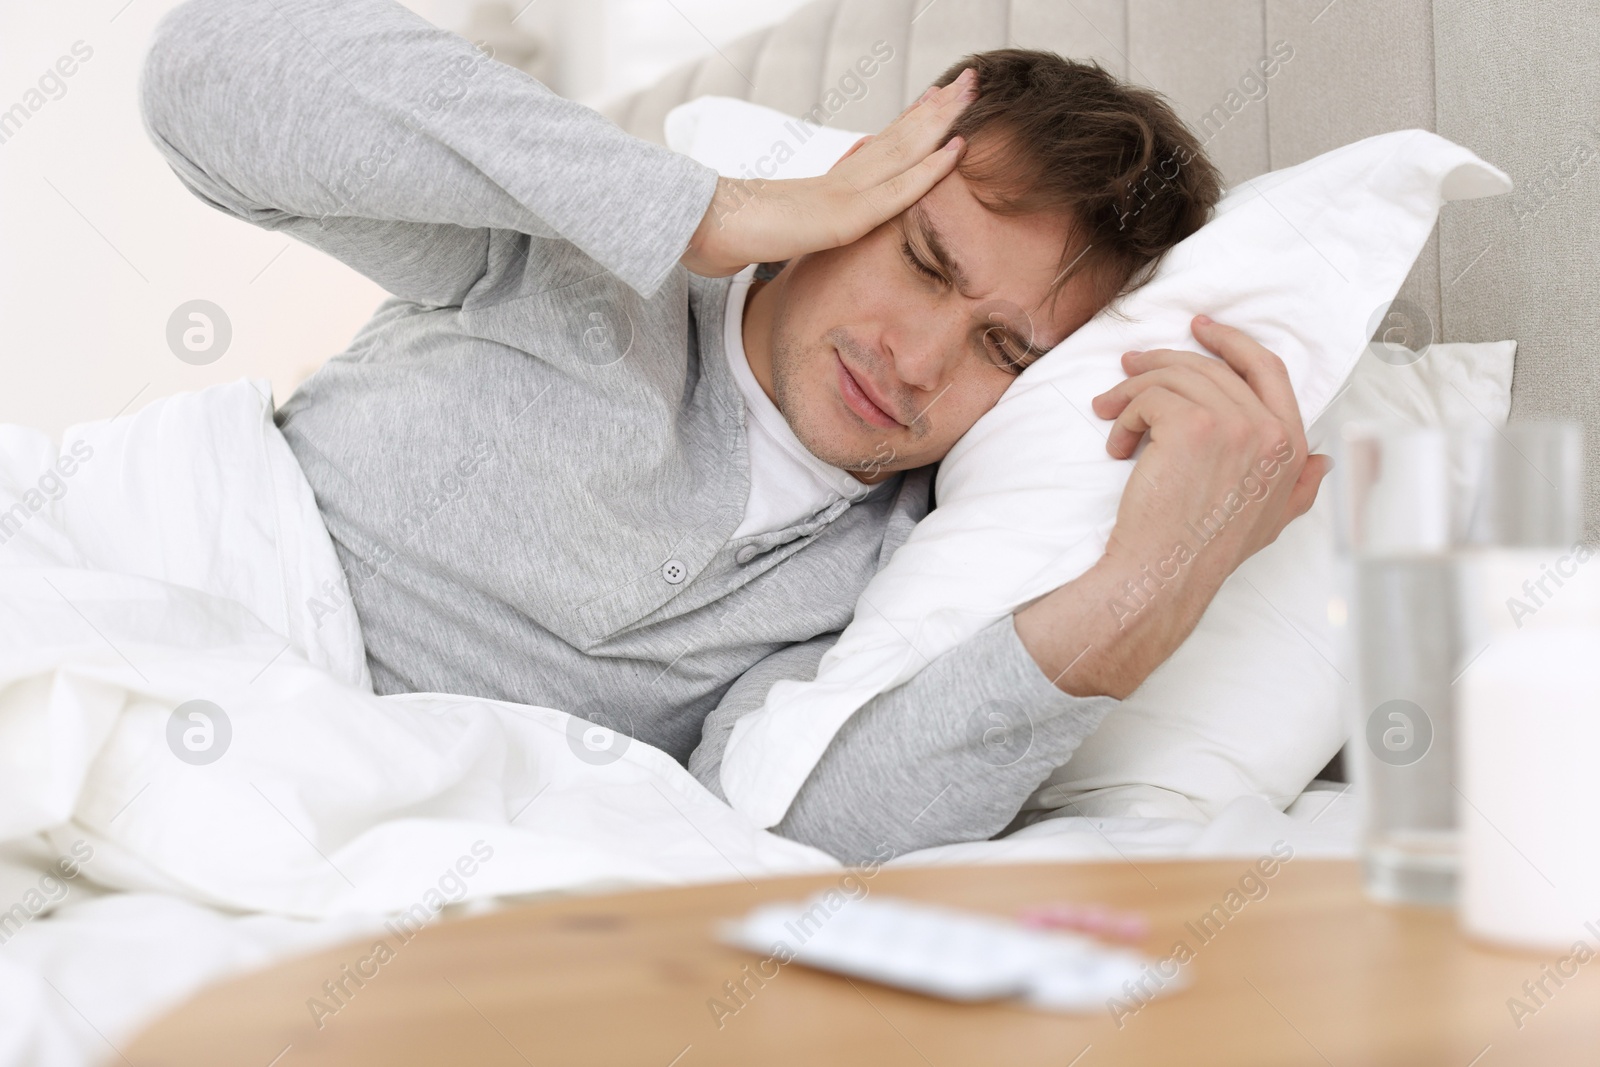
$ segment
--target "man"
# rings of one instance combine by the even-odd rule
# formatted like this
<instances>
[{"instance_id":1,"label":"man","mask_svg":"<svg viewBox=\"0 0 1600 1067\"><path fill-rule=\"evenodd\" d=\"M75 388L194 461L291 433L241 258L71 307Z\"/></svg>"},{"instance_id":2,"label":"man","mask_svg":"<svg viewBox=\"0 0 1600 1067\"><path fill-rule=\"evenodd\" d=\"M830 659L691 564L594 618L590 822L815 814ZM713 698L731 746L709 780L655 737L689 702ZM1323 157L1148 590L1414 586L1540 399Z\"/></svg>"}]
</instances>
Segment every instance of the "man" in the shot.
<instances>
[{"instance_id":1,"label":"man","mask_svg":"<svg viewBox=\"0 0 1600 1067\"><path fill-rule=\"evenodd\" d=\"M305 471L346 570L378 692L445 690L562 708L668 751L717 793L726 735L779 678L811 678L867 583L930 508L932 466L999 397L1020 368L1074 330L1205 219L1219 187L1195 140L1158 97L1056 56L1010 51L974 57L821 179L742 184L636 138L385 0L193 0L167 18L154 43L142 87L147 127L181 179L214 207L332 253L393 293L357 337L282 406L277 419ZM1127 356L1130 379L1096 401L1117 456L1147 438L1105 558L1088 574L993 625L862 709L841 732L777 831L853 860L998 833L1028 794L1187 634L1224 577L1312 502L1318 479L1281 363L1239 332L1197 319L1195 336L1227 362L1171 351ZM1126 625L1104 609L1117 587L1174 540L1179 528L1286 443L1294 453L1266 501L1235 521L1153 609ZM1002 698L1027 709L1034 738L1027 755L1002 769L984 759L978 709ZM771 280L752 278L749 264L781 264ZM609 758L575 743L577 758Z\"/></svg>"}]
</instances>

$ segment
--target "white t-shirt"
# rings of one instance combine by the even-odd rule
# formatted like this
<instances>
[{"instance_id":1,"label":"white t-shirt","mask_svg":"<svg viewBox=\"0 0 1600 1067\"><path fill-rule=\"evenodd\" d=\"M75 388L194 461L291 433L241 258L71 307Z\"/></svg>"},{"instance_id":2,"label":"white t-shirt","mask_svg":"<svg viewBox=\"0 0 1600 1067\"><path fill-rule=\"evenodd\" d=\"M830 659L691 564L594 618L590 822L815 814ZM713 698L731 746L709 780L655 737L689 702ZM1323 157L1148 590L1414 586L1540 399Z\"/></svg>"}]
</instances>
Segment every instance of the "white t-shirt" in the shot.
<instances>
[{"instance_id":1,"label":"white t-shirt","mask_svg":"<svg viewBox=\"0 0 1600 1067\"><path fill-rule=\"evenodd\" d=\"M874 488L861 482L846 471L823 462L805 448L752 373L742 340L742 319L745 302L756 267L749 267L735 278L728 296L724 335L728 361L747 408L746 428L750 461L751 489L744 518L733 538L785 529L802 521L841 498L858 501Z\"/></svg>"}]
</instances>

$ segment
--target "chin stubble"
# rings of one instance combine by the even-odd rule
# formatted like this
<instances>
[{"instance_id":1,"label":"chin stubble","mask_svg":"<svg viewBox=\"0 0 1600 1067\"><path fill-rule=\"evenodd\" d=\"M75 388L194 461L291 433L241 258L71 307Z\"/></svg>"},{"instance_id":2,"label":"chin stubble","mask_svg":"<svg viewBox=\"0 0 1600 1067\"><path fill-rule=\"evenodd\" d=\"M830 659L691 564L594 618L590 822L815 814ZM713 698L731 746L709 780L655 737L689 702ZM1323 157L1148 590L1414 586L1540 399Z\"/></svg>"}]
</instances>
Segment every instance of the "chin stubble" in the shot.
<instances>
[{"instance_id":1,"label":"chin stubble","mask_svg":"<svg viewBox=\"0 0 1600 1067\"><path fill-rule=\"evenodd\" d=\"M866 456L834 447L834 440L813 413L808 411L803 350L789 339L780 320L776 325L773 345L772 372L776 405L803 446L825 463L851 472L876 473L891 461L894 453L886 438L882 439L873 452ZM827 367L827 376L831 383L833 354L830 348L816 354L816 362ZM829 343L836 343L830 330ZM818 403L823 391L818 389ZM823 378L819 367L817 378Z\"/></svg>"}]
</instances>

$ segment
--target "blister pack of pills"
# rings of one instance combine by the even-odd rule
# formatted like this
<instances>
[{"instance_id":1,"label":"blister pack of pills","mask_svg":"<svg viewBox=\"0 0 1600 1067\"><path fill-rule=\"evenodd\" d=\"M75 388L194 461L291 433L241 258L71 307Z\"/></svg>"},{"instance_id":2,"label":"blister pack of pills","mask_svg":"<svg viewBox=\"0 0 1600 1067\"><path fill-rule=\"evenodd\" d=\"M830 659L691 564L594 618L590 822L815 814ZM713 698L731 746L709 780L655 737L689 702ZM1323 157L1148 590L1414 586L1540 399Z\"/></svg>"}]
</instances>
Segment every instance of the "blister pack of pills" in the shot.
<instances>
[{"instance_id":1,"label":"blister pack of pills","mask_svg":"<svg viewBox=\"0 0 1600 1067\"><path fill-rule=\"evenodd\" d=\"M981 1001L1014 998L1041 1009L1068 1012L1103 1010L1109 998L1126 996L1128 987L1151 991L1150 960L1131 949L1107 946L1087 936L1038 929L984 914L878 896L854 898L824 892L803 902L763 905L739 920L723 923L718 934L724 942L778 959L955 1001ZM1183 984L1180 978L1159 980L1159 992L1168 992Z\"/></svg>"}]
</instances>

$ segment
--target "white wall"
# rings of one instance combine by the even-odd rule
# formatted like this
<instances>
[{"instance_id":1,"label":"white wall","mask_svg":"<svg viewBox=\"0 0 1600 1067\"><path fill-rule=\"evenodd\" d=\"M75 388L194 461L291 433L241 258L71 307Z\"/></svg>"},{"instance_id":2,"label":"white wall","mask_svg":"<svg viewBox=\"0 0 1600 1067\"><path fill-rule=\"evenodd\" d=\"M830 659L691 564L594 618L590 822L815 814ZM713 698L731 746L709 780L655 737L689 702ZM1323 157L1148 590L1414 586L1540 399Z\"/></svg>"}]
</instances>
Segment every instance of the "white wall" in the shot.
<instances>
[{"instance_id":1,"label":"white wall","mask_svg":"<svg viewBox=\"0 0 1600 1067\"><path fill-rule=\"evenodd\" d=\"M244 376L270 377L280 400L308 370L342 347L382 297L378 288L329 259L274 235L229 220L202 205L178 183L142 133L135 95L136 76L149 32L172 0L84 0L64 3L8 3L0 14L0 110L22 101L44 72L79 41L93 54L65 83L65 95L45 102L0 148L0 422L21 422L57 431L75 421L112 416L125 405ZM233 320L232 347L210 366L191 366L174 357L165 340L167 319L179 303L198 298L216 302Z\"/></svg>"},{"instance_id":2,"label":"white wall","mask_svg":"<svg viewBox=\"0 0 1600 1067\"><path fill-rule=\"evenodd\" d=\"M674 67L759 28L780 21L807 0L463 0L406 0L408 5L439 24L469 35L475 10L503 6L517 26L550 37L555 54L550 68L539 70L540 76L567 96L589 104L646 85Z\"/></svg>"},{"instance_id":3,"label":"white wall","mask_svg":"<svg viewBox=\"0 0 1600 1067\"><path fill-rule=\"evenodd\" d=\"M328 356L342 350L382 297L380 289L341 265L288 239L235 222L204 206L182 187L144 137L134 91L149 32L174 0L7 0L0 7L0 114L18 103L31 112L0 146L0 421L36 425L55 433L74 422L108 417L159 397L245 376L269 378L280 401ZM510 0L518 29L529 26L552 39L556 87L579 99L595 100L649 80L665 69L712 49L699 30L719 44L787 13L802 0L756 4L713 0L532 0ZM212 301L232 320L232 343L221 359L203 367L183 362L167 347L167 320L179 305L196 298ZM410 0L410 6L443 25L467 30L477 0ZM93 54L58 85L38 82L78 45Z\"/></svg>"}]
</instances>

